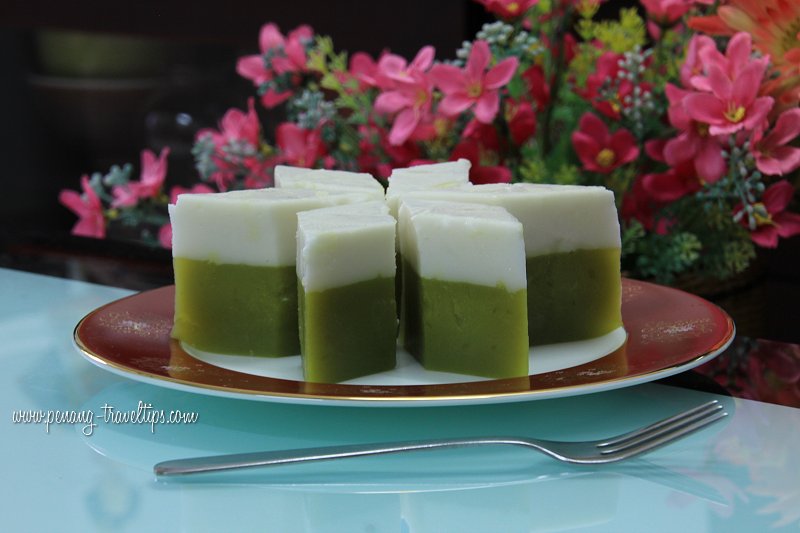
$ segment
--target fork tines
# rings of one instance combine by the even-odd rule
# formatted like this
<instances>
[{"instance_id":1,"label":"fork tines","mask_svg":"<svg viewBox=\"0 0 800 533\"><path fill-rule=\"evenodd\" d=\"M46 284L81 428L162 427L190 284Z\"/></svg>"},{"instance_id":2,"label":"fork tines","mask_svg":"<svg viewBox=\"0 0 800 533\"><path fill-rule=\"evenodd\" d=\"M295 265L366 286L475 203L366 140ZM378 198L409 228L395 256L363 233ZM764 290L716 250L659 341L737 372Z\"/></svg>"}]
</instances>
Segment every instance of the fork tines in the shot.
<instances>
[{"instance_id":1,"label":"fork tines","mask_svg":"<svg viewBox=\"0 0 800 533\"><path fill-rule=\"evenodd\" d=\"M702 428L709 424L728 415L718 400L713 400L687 411L667 418L645 427L598 443L599 452L604 455L620 455L625 457L641 453L670 442L687 434Z\"/></svg>"}]
</instances>

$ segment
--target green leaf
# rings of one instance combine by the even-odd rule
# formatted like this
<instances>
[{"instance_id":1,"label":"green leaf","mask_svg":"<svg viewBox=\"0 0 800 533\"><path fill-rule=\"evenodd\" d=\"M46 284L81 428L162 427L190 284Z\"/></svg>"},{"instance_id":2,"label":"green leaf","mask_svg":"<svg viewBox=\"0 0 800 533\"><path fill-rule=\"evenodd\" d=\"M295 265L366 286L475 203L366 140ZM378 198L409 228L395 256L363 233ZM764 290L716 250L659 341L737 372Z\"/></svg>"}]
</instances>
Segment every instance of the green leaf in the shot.
<instances>
[{"instance_id":1,"label":"green leaf","mask_svg":"<svg viewBox=\"0 0 800 533\"><path fill-rule=\"evenodd\" d=\"M527 87L525 82L519 75L515 75L510 81L507 86L509 94L512 98L518 98L527 92Z\"/></svg>"},{"instance_id":2,"label":"green leaf","mask_svg":"<svg viewBox=\"0 0 800 533\"><path fill-rule=\"evenodd\" d=\"M327 73L321 78L320 82L320 86L323 88L335 91L341 90L341 84L339 80L335 75L331 73Z\"/></svg>"}]
</instances>

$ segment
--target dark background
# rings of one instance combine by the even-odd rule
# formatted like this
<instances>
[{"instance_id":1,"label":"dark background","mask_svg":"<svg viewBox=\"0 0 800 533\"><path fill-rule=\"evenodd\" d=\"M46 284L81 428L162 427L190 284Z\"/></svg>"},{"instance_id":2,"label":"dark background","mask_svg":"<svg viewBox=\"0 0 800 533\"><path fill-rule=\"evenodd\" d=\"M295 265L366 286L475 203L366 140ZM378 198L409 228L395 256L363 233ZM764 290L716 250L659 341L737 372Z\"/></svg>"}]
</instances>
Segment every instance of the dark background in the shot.
<instances>
[{"instance_id":1,"label":"dark background","mask_svg":"<svg viewBox=\"0 0 800 533\"><path fill-rule=\"evenodd\" d=\"M258 52L258 35L261 25L272 20L285 33L299 25L308 23L317 33L330 35L339 50L368 52L375 57L385 48L410 59L425 44L435 45L438 58L452 57L463 40L470 39L485 21L492 20L480 5L466 0L412 0L392 2L306 0L301 2L228 0L224 2L191 1L92 1L55 2L14 0L0 4L0 107L0 162L2 170L0 201L0 265L78 278L141 290L171 282L170 252L118 241L77 238L68 233L76 217L56 201L60 189L78 189L81 174L108 170L110 165L131 162L137 166L141 149L171 146L169 178L171 184L190 184L196 181L189 150L196 131L216 124L228 107L243 107L255 90L234 72L237 57ZM783 242L780 250L764 252L759 273L748 283L757 284L764 301L748 312L763 315L760 325L749 327L749 335L800 342L800 237ZM68 48L54 37L63 38L63 31L138 40L136 46L147 46L144 64L131 64L123 51L110 59L115 72L70 72L52 62ZM603 10L614 14L622 2L607 2ZM266 134L279 117L265 114Z\"/></svg>"},{"instance_id":2,"label":"dark background","mask_svg":"<svg viewBox=\"0 0 800 533\"><path fill-rule=\"evenodd\" d=\"M0 70L3 74L0 96L4 111L0 152L5 177L0 206L5 221L34 226L69 227L75 217L52 202L62 187L77 188L80 174L107 170L112 163L137 162L141 148L160 149L165 143L174 146L170 162L170 181L195 182L186 147L198 129L214 125L230 106L244 107L248 96L255 94L249 82L235 74L236 57L257 52L260 25L272 20L285 33L301 24L310 24L318 33L332 36L337 48L352 52L363 50L376 57L384 48L411 58L423 44L434 44L440 57L452 57L462 41L479 29L485 17L482 6L463 0L384 2L346 1L241 1L45 2L36 0L0 6ZM151 65L130 68L130 73L76 75L48 69L46 41L55 32L67 30L142 39L154 47ZM127 59L120 55L118 65ZM183 123L176 120L182 113Z\"/></svg>"}]
</instances>

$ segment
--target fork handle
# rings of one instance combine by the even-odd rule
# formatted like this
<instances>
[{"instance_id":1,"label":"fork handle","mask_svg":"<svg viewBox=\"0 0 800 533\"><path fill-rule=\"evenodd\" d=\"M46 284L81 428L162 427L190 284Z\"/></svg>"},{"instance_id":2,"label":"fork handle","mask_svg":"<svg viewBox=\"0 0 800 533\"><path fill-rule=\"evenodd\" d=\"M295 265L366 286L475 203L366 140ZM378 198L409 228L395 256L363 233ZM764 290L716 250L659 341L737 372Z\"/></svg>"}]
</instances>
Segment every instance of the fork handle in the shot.
<instances>
[{"instance_id":1,"label":"fork handle","mask_svg":"<svg viewBox=\"0 0 800 533\"><path fill-rule=\"evenodd\" d=\"M174 476L206 472L212 472L264 466L269 466L329 460L343 458L387 454L423 450L493 444L530 445L520 439L496 437L490 438L461 438L437 439L371 444L345 445L288 450L220 455L172 460L159 463L154 466L154 473L159 476Z\"/></svg>"}]
</instances>

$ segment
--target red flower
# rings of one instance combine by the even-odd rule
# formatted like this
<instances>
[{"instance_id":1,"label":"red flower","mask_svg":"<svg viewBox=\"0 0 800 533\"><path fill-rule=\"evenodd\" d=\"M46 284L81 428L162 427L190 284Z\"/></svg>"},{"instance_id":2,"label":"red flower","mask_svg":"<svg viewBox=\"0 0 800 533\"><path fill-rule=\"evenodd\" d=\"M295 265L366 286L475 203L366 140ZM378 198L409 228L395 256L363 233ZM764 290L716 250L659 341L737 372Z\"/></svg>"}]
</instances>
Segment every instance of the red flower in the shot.
<instances>
[{"instance_id":1,"label":"red flower","mask_svg":"<svg viewBox=\"0 0 800 533\"><path fill-rule=\"evenodd\" d=\"M491 166L482 166L482 147L476 140L466 139L460 142L453 150L450 160L454 161L462 158L471 161L471 166L469 176L470 181L475 184L496 183L509 183L512 178L511 172L507 167L499 165Z\"/></svg>"},{"instance_id":2,"label":"red flower","mask_svg":"<svg viewBox=\"0 0 800 533\"><path fill-rule=\"evenodd\" d=\"M644 176L635 180L631 188L623 198L620 210L621 217L625 220L635 220L641 223L644 228L649 231L654 231L658 234L666 234L668 229L668 224L666 220L660 219L657 225L655 215L664 205L656 202L646 190L644 184Z\"/></svg>"},{"instance_id":3,"label":"red flower","mask_svg":"<svg viewBox=\"0 0 800 533\"><path fill-rule=\"evenodd\" d=\"M374 123L359 126L359 155L357 159L358 166L362 171L367 172L381 178L388 178L393 168L409 167L410 162L420 157L420 150L416 143L410 140L400 145L392 145L388 139L388 132Z\"/></svg>"},{"instance_id":4,"label":"red flower","mask_svg":"<svg viewBox=\"0 0 800 533\"><path fill-rule=\"evenodd\" d=\"M620 116L622 96L615 96L613 100L608 100L606 96L600 93L601 89L609 86L609 82L613 84L617 80L620 69L619 64L624 56L611 52L604 52L597 61L595 71L587 77L585 88L577 92L585 99L600 113L612 119L618 119ZM630 81L625 80L620 83L620 92L631 93L632 89Z\"/></svg>"},{"instance_id":5,"label":"red flower","mask_svg":"<svg viewBox=\"0 0 800 533\"><path fill-rule=\"evenodd\" d=\"M373 125L362 125L358 127L359 137L359 154L357 157L358 168L363 172L367 172L379 178L388 178L392 169L392 165L384 160L381 156L381 142L379 128Z\"/></svg>"},{"instance_id":6,"label":"red flower","mask_svg":"<svg viewBox=\"0 0 800 533\"><path fill-rule=\"evenodd\" d=\"M549 102L550 98L550 85L546 79L542 67L534 65L521 74L521 78L525 81L528 87L530 95L537 105L537 109L541 110L545 108Z\"/></svg>"},{"instance_id":7,"label":"red flower","mask_svg":"<svg viewBox=\"0 0 800 533\"><path fill-rule=\"evenodd\" d=\"M632 134L624 128L620 128L612 135L603 121L591 113L587 112L580 118L579 129L572 134L573 146L585 169L592 171L606 174L611 172L617 168L636 159L640 153Z\"/></svg>"},{"instance_id":8,"label":"red flower","mask_svg":"<svg viewBox=\"0 0 800 533\"><path fill-rule=\"evenodd\" d=\"M568 66L577 54L578 44L577 38L570 33L566 33L560 41L552 43L543 35L543 40L547 46L551 51L553 57L557 57L561 54L563 54L563 63Z\"/></svg>"},{"instance_id":9,"label":"red flower","mask_svg":"<svg viewBox=\"0 0 800 533\"><path fill-rule=\"evenodd\" d=\"M462 134L463 139L477 142L479 146L485 150L496 152L502 152L505 147L500 136L495 126L491 124L485 124L473 119L466 126Z\"/></svg>"},{"instance_id":10,"label":"red flower","mask_svg":"<svg viewBox=\"0 0 800 533\"><path fill-rule=\"evenodd\" d=\"M505 115L513 142L518 145L522 145L535 134L537 124L535 112L531 103L521 100L509 99L506 103Z\"/></svg>"},{"instance_id":11,"label":"red flower","mask_svg":"<svg viewBox=\"0 0 800 533\"><path fill-rule=\"evenodd\" d=\"M91 186L87 175L83 175L81 178L82 195L74 191L68 190L62 190L59 195L59 202L66 207L75 213L79 218L78 222L72 228L72 234L81 236L99 238L104 238L106 234L106 230L102 204L99 198Z\"/></svg>"},{"instance_id":12,"label":"red flower","mask_svg":"<svg viewBox=\"0 0 800 533\"><path fill-rule=\"evenodd\" d=\"M662 173L647 174L641 178L644 190L656 201L662 203L670 203L688 194L694 193L700 189L700 183L691 160L687 160Z\"/></svg>"},{"instance_id":13,"label":"red flower","mask_svg":"<svg viewBox=\"0 0 800 533\"><path fill-rule=\"evenodd\" d=\"M525 15L528 10L539 2L539 0L477 0L477 2L483 5L488 11L505 20L511 20L519 18Z\"/></svg>"},{"instance_id":14,"label":"red flower","mask_svg":"<svg viewBox=\"0 0 800 533\"><path fill-rule=\"evenodd\" d=\"M620 78L619 74L623 71L619 63L624 59L623 55L605 51L596 62L596 70L588 76L585 88L578 90L578 94L585 99L599 112L609 118L614 119L620 118L621 112L627 106L626 97L633 95L636 85L626 78ZM649 92L652 84L646 83L641 83L637 86L644 92Z\"/></svg>"},{"instance_id":15,"label":"red flower","mask_svg":"<svg viewBox=\"0 0 800 533\"><path fill-rule=\"evenodd\" d=\"M800 215L784 211L793 197L794 190L791 184L784 179L768 187L762 197L761 202L754 205L753 218L755 222L755 228L750 227L750 223L748 217L743 216L743 209L741 205L735 212L734 217L750 230L751 239L760 246L768 248L776 248L780 237L787 238L800 233Z\"/></svg>"}]
</instances>

